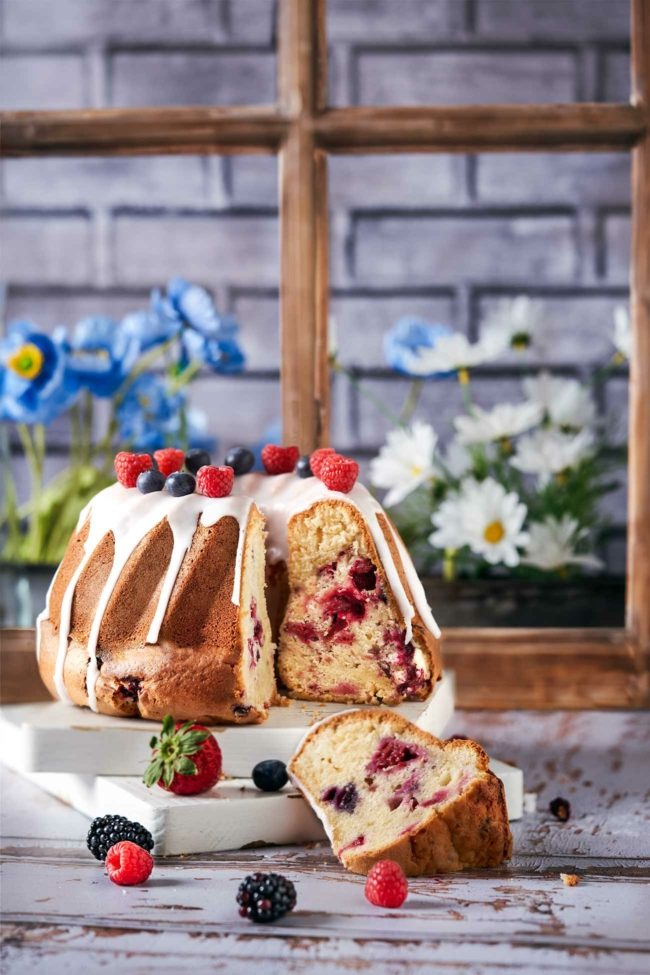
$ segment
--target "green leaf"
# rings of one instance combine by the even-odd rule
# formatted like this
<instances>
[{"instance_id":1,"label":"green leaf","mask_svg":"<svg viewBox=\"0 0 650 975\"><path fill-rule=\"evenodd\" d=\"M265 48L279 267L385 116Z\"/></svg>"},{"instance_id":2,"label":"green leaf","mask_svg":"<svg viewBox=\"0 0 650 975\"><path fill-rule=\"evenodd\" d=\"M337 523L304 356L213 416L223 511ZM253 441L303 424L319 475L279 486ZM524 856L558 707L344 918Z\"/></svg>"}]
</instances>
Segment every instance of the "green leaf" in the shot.
<instances>
[{"instance_id":1,"label":"green leaf","mask_svg":"<svg viewBox=\"0 0 650 975\"><path fill-rule=\"evenodd\" d=\"M175 764L175 771L184 775L196 775L198 770L196 765L189 757L180 757Z\"/></svg>"},{"instance_id":2,"label":"green leaf","mask_svg":"<svg viewBox=\"0 0 650 975\"><path fill-rule=\"evenodd\" d=\"M163 774L162 778L165 786L169 787L173 781L174 775L174 770L170 764L166 764L164 768Z\"/></svg>"},{"instance_id":3,"label":"green leaf","mask_svg":"<svg viewBox=\"0 0 650 975\"><path fill-rule=\"evenodd\" d=\"M156 736L152 736L149 742L149 747L152 749L156 748L158 744L158 739Z\"/></svg>"},{"instance_id":4,"label":"green leaf","mask_svg":"<svg viewBox=\"0 0 650 975\"><path fill-rule=\"evenodd\" d=\"M164 717L162 727L162 735L169 735L174 732L174 728L175 722L173 716L168 714Z\"/></svg>"}]
</instances>

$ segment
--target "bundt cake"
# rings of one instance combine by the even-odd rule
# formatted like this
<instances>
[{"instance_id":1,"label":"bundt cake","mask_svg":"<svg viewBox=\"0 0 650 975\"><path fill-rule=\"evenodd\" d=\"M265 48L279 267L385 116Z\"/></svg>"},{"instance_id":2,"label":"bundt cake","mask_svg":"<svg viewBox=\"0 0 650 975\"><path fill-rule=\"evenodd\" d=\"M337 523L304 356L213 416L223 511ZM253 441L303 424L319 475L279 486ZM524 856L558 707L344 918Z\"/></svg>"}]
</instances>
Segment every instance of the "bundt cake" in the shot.
<instances>
[{"instance_id":1,"label":"bundt cake","mask_svg":"<svg viewBox=\"0 0 650 975\"><path fill-rule=\"evenodd\" d=\"M357 482L346 493L329 488L320 478L296 473L233 475L229 468L210 468L218 485L222 471L229 471L231 495L211 498L194 492L176 498L161 488L146 493L119 483L100 492L84 511L48 593L47 604L37 623L39 664L42 677L53 695L104 713L158 719L171 712L178 719L241 723L262 722L275 698L276 644L277 670L283 691L294 697L324 701L395 704L405 700L426 698L440 675L439 632L408 554L378 502ZM149 471L150 479L165 482L159 472Z\"/></svg>"},{"instance_id":2,"label":"bundt cake","mask_svg":"<svg viewBox=\"0 0 650 975\"><path fill-rule=\"evenodd\" d=\"M37 621L39 666L42 678L53 696L108 714L160 719L169 712L179 719L244 723L264 720L275 695L274 648L264 595L265 579L264 520L254 503L246 497L207 498L197 494L172 498L164 491L146 494L116 484L100 492L85 509L48 593L46 608Z\"/></svg>"},{"instance_id":3,"label":"bundt cake","mask_svg":"<svg viewBox=\"0 0 650 975\"><path fill-rule=\"evenodd\" d=\"M289 773L323 823L336 855L350 872L366 874L377 861L388 858L399 863L407 875L414 876L497 865L510 857L512 844L502 782L488 769L488 756L474 741L455 739L442 742L393 711L365 710L343 712L319 723L304 738L289 766Z\"/></svg>"}]
</instances>

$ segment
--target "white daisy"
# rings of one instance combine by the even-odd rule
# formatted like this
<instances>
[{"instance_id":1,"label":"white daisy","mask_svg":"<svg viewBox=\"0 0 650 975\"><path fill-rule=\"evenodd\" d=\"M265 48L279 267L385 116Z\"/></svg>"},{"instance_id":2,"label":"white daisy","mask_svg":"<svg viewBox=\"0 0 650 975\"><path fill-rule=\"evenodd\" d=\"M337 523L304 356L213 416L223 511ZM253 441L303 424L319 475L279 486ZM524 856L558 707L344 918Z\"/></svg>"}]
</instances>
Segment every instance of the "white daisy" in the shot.
<instances>
[{"instance_id":1,"label":"white daisy","mask_svg":"<svg viewBox=\"0 0 650 975\"><path fill-rule=\"evenodd\" d=\"M384 499L385 505L389 507L396 505L418 487L435 477L434 454L437 441L437 435L431 426L416 420L409 428L396 428L388 433L387 442L370 464L370 480L374 486L389 490Z\"/></svg>"},{"instance_id":2,"label":"white daisy","mask_svg":"<svg viewBox=\"0 0 650 975\"><path fill-rule=\"evenodd\" d=\"M454 551L466 545L466 535L464 527L463 493L461 491L449 495L437 508L431 517L435 530L429 537L429 541L432 546L440 549Z\"/></svg>"},{"instance_id":3,"label":"white daisy","mask_svg":"<svg viewBox=\"0 0 650 975\"><path fill-rule=\"evenodd\" d=\"M569 434L555 429L541 429L524 436L518 441L515 453L509 462L516 468L524 473L537 475L540 486L547 484L551 477L575 466L592 452L594 443L593 434L588 430L583 430L575 434Z\"/></svg>"},{"instance_id":4,"label":"white daisy","mask_svg":"<svg viewBox=\"0 0 650 975\"><path fill-rule=\"evenodd\" d=\"M631 322L629 312L626 306L617 306L614 312L614 327L613 342L619 355L626 360L630 360L632 349L632 343Z\"/></svg>"},{"instance_id":5,"label":"white daisy","mask_svg":"<svg viewBox=\"0 0 650 975\"><path fill-rule=\"evenodd\" d=\"M468 341L464 334L456 333L449 335L443 335L438 338L434 347L422 347L416 352L404 352L404 365L409 374L426 376L436 373L445 373L466 370L496 357L478 343L473 344Z\"/></svg>"},{"instance_id":6,"label":"white daisy","mask_svg":"<svg viewBox=\"0 0 650 975\"><path fill-rule=\"evenodd\" d=\"M522 383L525 394L531 402L537 405L554 426L572 430L577 430L592 425L596 416L595 404L588 390L580 384L578 380L554 377L546 371L542 371L538 376L525 378Z\"/></svg>"},{"instance_id":7,"label":"white daisy","mask_svg":"<svg viewBox=\"0 0 650 975\"><path fill-rule=\"evenodd\" d=\"M499 404L490 410L484 410L479 406L474 407L472 414L458 416L454 420L459 442L466 445L494 442L516 436L541 422L543 413L541 407L533 402L518 404Z\"/></svg>"},{"instance_id":8,"label":"white daisy","mask_svg":"<svg viewBox=\"0 0 650 975\"><path fill-rule=\"evenodd\" d=\"M515 492L507 492L503 486L491 477L481 482L469 482L463 492L463 524L467 542L474 553L482 556L489 563L495 565L501 562L510 567L516 566L519 562L519 554L516 548L525 546L528 541L528 533L521 530L527 514L526 506Z\"/></svg>"},{"instance_id":9,"label":"white daisy","mask_svg":"<svg viewBox=\"0 0 650 975\"><path fill-rule=\"evenodd\" d=\"M526 296L521 295L511 299L503 299L488 314L481 329L480 343L488 350L500 355L509 350L524 351L534 344L542 322L542 314L541 307Z\"/></svg>"},{"instance_id":10,"label":"white daisy","mask_svg":"<svg viewBox=\"0 0 650 975\"><path fill-rule=\"evenodd\" d=\"M576 565L597 569L602 567L602 561L593 555L575 553L575 546L586 533L586 529L578 530L578 521L565 514L561 519L550 516L540 523L530 523L529 528L529 541L522 562L544 570L554 570L569 565Z\"/></svg>"},{"instance_id":11,"label":"white daisy","mask_svg":"<svg viewBox=\"0 0 650 975\"><path fill-rule=\"evenodd\" d=\"M470 479L463 484L459 493L441 504L431 518L436 529L428 539L434 547L457 549L467 544L472 551L494 565L502 563L512 567L519 563L519 549L528 543L528 535L522 528L528 511L515 492L508 492L492 477L480 482Z\"/></svg>"},{"instance_id":12,"label":"white daisy","mask_svg":"<svg viewBox=\"0 0 650 975\"><path fill-rule=\"evenodd\" d=\"M471 456L467 448L456 439L453 439L448 445L440 462L440 472L443 477L450 475L454 479L459 480L465 476L471 470L473 465Z\"/></svg>"}]
</instances>

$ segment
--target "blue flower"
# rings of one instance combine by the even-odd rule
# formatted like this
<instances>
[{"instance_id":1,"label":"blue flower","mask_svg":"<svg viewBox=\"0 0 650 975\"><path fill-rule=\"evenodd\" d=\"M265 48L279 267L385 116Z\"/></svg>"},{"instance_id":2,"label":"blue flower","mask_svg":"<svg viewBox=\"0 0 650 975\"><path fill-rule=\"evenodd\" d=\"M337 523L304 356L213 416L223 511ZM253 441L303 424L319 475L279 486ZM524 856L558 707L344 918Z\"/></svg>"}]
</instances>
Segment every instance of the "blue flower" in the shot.
<instances>
[{"instance_id":1,"label":"blue flower","mask_svg":"<svg viewBox=\"0 0 650 975\"><path fill-rule=\"evenodd\" d=\"M94 395L100 397L110 397L117 391L131 370L140 353L140 346L135 337L124 330L112 319L102 316L93 316L82 319L76 326L69 344L70 368L74 373L80 386L87 388Z\"/></svg>"},{"instance_id":2,"label":"blue flower","mask_svg":"<svg viewBox=\"0 0 650 975\"><path fill-rule=\"evenodd\" d=\"M386 360L391 368L405 375L412 375L407 364L424 348L434 348L439 338L452 334L448 326L441 324L430 324L413 316L408 316L400 319L384 336L384 352ZM428 374L428 377L446 375L436 372Z\"/></svg>"},{"instance_id":3,"label":"blue flower","mask_svg":"<svg viewBox=\"0 0 650 975\"><path fill-rule=\"evenodd\" d=\"M160 314L156 314L152 309L130 313L123 319L120 327L122 331L128 338L133 340L137 343L140 353L144 353L155 346L163 343L174 337L180 331L181 325L180 321L171 318Z\"/></svg>"},{"instance_id":4,"label":"blue flower","mask_svg":"<svg viewBox=\"0 0 650 975\"><path fill-rule=\"evenodd\" d=\"M119 437L120 441L139 450L150 451L166 445L168 436L184 402L182 393L171 394L162 378L154 373L143 373L129 386L117 410L117 417L119 424Z\"/></svg>"},{"instance_id":5,"label":"blue flower","mask_svg":"<svg viewBox=\"0 0 650 975\"><path fill-rule=\"evenodd\" d=\"M181 351L180 366L185 367L191 360L197 360L207 365L216 372L232 374L243 370L245 363L245 356L237 340L239 326L232 317L220 315L209 292L200 286L189 283L185 279L178 277L170 280L165 295L155 289L151 296L152 312L170 328L175 327L180 331Z\"/></svg>"},{"instance_id":6,"label":"blue flower","mask_svg":"<svg viewBox=\"0 0 650 975\"><path fill-rule=\"evenodd\" d=\"M197 360L206 364L215 372L223 374L232 374L241 372L244 368L245 358L240 346L235 339L227 336L223 337L208 337L198 332L187 330L182 334L182 343L186 361ZM237 324L233 323L237 329Z\"/></svg>"},{"instance_id":7,"label":"blue flower","mask_svg":"<svg viewBox=\"0 0 650 975\"><path fill-rule=\"evenodd\" d=\"M78 384L74 376L70 373L63 332L58 329L52 337L38 331L28 322L21 321L10 324L6 338L0 342L0 418L29 424L40 423L49 424L72 404L78 391Z\"/></svg>"}]
</instances>

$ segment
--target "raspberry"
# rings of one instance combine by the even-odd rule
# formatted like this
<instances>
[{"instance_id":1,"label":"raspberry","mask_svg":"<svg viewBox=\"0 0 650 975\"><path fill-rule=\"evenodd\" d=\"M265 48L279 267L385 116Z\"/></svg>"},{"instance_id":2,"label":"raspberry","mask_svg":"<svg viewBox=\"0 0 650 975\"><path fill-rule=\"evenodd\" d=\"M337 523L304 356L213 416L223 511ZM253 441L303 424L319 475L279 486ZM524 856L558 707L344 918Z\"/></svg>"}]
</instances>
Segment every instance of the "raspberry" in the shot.
<instances>
[{"instance_id":1,"label":"raspberry","mask_svg":"<svg viewBox=\"0 0 650 975\"><path fill-rule=\"evenodd\" d=\"M284 447L272 444L267 444L262 448L261 457L264 467L268 474L274 475L293 472L300 455L298 447L294 446Z\"/></svg>"},{"instance_id":2,"label":"raspberry","mask_svg":"<svg viewBox=\"0 0 650 975\"><path fill-rule=\"evenodd\" d=\"M181 449L168 448L156 450L153 455L158 465L159 470L166 477L172 473L180 471L183 466L185 455Z\"/></svg>"},{"instance_id":3,"label":"raspberry","mask_svg":"<svg viewBox=\"0 0 650 975\"><path fill-rule=\"evenodd\" d=\"M354 460L335 453L324 457L319 465L320 471L319 476L321 480L330 490L348 493L353 488L359 473L359 466Z\"/></svg>"},{"instance_id":4,"label":"raspberry","mask_svg":"<svg viewBox=\"0 0 650 975\"><path fill-rule=\"evenodd\" d=\"M228 466L219 467L206 465L201 467L198 471L196 476L198 493L211 498L227 497L231 493L234 481L234 471L232 467Z\"/></svg>"},{"instance_id":5,"label":"raspberry","mask_svg":"<svg viewBox=\"0 0 650 975\"><path fill-rule=\"evenodd\" d=\"M114 462L114 466L118 480L122 485L128 488L135 488L138 476L141 472L151 469L153 465L152 457L148 454L136 454L124 451L120 451L116 456Z\"/></svg>"},{"instance_id":6,"label":"raspberry","mask_svg":"<svg viewBox=\"0 0 650 975\"><path fill-rule=\"evenodd\" d=\"M321 448L314 451L310 456L309 461L311 470L316 477L320 477L320 472L322 461L327 457L336 453L334 449L329 447L327 448Z\"/></svg>"},{"instance_id":7,"label":"raspberry","mask_svg":"<svg viewBox=\"0 0 650 975\"><path fill-rule=\"evenodd\" d=\"M408 894L408 882L399 864L390 860L383 860L378 862L373 866L368 874L365 887L365 894L368 901L376 906L390 908L397 908L402 906Z\"/></svg>"},{"instance_id":8,"label":"raspberry","mask_svg":"<svg viewBox=\"0 0 650 975\"><path fill-rule=\"evenodd\" d=\"M113 883L120 885L135 885L146 881L152 872L154 863L153 857L145 850L136 844L129 841L121 841L110 848L106 856L105 864L109 878Z\"/></svg>"}]
</instances>

